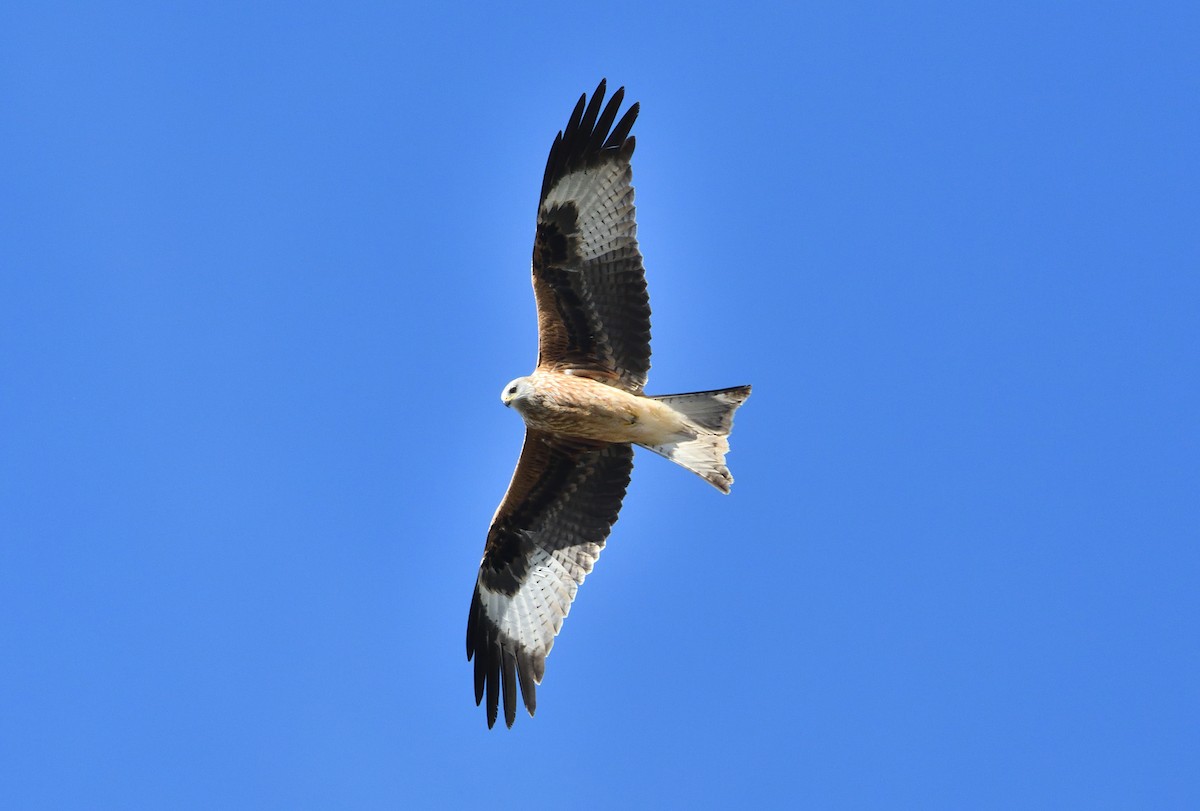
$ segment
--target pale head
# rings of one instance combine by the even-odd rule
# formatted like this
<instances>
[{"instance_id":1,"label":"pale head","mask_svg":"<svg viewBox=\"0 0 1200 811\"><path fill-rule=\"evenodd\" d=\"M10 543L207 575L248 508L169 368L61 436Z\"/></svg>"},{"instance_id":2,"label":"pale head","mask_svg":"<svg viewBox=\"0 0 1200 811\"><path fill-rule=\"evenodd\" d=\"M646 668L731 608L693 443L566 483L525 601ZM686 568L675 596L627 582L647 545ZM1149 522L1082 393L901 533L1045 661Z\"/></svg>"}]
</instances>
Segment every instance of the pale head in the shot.
<instances>
[{"instance_id":1,"label":"pale head","mask_svg":"<svg viewBox=\"0 0 1200 811\"><path fill-rule=\"evenodd\" d=\"M531 383L528 377L520 377L507 384L502 391L501 400L505 406L510 407L514 405L515 401L525 400L532 392L532 388Z\"/></svg>"}]
</instances>

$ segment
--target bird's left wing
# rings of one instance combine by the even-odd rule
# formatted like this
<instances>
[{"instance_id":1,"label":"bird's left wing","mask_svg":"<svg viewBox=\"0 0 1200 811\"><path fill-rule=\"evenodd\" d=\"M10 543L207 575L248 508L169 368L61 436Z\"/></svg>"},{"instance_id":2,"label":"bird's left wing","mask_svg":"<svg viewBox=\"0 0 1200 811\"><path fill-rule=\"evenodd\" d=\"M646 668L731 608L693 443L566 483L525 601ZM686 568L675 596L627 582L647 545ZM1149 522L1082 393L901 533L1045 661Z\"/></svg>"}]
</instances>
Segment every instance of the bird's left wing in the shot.
<instances>
[{"instance_id":1,"label":"bird's left wing","mask_svg":"<svg viewBox=\"0 0 1200 811\"><path fill-rule=\"evenodd\" d=\"M630 161L635 147L635 138L629 134L639 111L634 103L618 121L616 117L625 93L619 88L602 110L606 82L601 81L589 103L581 96L565 129L557 135L548 157L539 204L532 270L539 325L539 367L588 373L625 390L640 393L645 384L650 362L650 312L642 258L638 244Z\"/></svg>"},{"instance_id":2,"label":"bird's left wing","mask_svg":"<svg viewBox=\"0 0 1200 811\"><path fill-rule=\"evenodd\" d=\"M518 683L529 715L536 709L536 688L544 674L545 661L578 588L595 563L618 514L632 471L633 450L629 444L591 444L529 429L511 484L491 524L470 609L466 642L468 660L474 658L474 685L477 705L486 697L489 729L495 722L502 693L506 726L514 723Z\"/></svg>"}]
</instances>

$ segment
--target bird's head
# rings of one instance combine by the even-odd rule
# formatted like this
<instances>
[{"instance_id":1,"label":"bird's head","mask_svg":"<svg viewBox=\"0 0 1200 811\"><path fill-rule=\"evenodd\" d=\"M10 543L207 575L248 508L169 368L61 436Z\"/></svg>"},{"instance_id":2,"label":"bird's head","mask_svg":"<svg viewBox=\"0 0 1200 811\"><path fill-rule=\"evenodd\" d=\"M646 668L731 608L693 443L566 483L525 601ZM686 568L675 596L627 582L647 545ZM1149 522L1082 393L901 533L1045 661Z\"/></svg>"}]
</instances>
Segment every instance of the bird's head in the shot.
<instances>
[{"instance_id":1,"label":"bird's head","mask_svg":"<svg viewBox=\"0 0 1200 811\"><path fill-rule=\"evenodd\" d=\"M532 390L528 377L522 377L514 380L507 384L502 391L501 398L502 403L507 407L512 407L516 401L520 401L528 397Z\"/></svg>"}]
</instances>

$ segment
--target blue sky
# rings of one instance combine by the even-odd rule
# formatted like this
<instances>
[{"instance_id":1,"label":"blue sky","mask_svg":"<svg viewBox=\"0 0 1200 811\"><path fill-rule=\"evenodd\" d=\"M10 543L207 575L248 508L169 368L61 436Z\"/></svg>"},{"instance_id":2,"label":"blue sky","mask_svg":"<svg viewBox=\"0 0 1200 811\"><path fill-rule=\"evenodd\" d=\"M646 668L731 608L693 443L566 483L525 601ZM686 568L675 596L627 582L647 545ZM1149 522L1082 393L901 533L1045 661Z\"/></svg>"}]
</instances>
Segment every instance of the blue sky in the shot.
<instances>
[{"instance_id":1,"label":"blue sky","mask_svg":"<svg viewBox=\"0 0 1200 811\"><path fill-rule=\"evenodd\" d=\"M1190 4L646 5L403 8L403 4L32 4L0 13L0 582L0 782L12 808L273 808L528 807L534 800L590 807L1195 807L1200 804L1200 389L1197 385L1200 299L1200 16ZM654 393L754 384L733 436L734 493L727 499L664 460L640 453L623 513L548 662L537 717L488 732L463 652L466 613L487 524L507 484L523 436L519 418L497 401L502 384L532 368L536 334L527 271L545 153L578 96L604 77L642 103L634 174L654 318Z\"/></svg>"}]
</instances>

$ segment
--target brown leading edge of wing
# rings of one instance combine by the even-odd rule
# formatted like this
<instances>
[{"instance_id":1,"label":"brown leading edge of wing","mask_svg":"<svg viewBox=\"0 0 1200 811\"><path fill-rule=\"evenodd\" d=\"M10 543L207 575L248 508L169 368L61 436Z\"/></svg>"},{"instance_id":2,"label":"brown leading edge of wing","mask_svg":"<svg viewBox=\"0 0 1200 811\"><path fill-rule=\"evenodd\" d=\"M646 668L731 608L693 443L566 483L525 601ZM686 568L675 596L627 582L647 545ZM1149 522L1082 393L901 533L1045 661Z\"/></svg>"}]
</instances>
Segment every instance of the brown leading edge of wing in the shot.
<instances>
[{"instance_id":1,"label":"brown leading edge of wing","mask_svg":"<svg viewBox=\"0 0 1200 811\"><path fill-rule=\"evenodd\" d=\"M514 723L518 685L530 716L536 710L536 688L544 673L545 661L577 590L594 564L617 517L630 477L634 457L630 444L596 445L529 430L511 484L491 523L469 614L466 643L468 661L473 658L476 704L486 696L488 727L494 726L502 696L506 726Z\"/></svg>"},{"instance_id":2,"label":"brown leading edge of wing","mask_svg":"<svg viewBox=\"0 0 1200 811\"><path fill-rule=\"evenodd\" d=\"M539 368L582 370L628 391L641 393L650 363L650 311L642 259L637 241L631 161L636 139L629 134L640 108L634 103L613 127L625 90L619 88L601 112L606 85L602 79L591 99L581 96L564 130L557 135L548 157L539 203L532 273L539 323Z\"/></svg>"}]
</instances>

